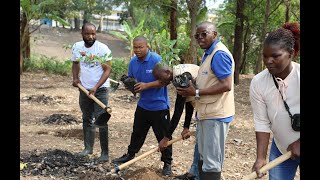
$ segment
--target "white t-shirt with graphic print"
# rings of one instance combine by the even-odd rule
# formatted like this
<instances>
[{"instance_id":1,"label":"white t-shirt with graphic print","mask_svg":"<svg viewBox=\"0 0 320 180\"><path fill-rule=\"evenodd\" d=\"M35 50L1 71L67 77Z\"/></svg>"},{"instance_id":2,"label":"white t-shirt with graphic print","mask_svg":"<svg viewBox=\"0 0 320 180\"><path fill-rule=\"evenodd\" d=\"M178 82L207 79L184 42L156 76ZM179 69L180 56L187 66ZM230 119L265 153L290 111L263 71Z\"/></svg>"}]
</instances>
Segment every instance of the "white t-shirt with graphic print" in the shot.
<instances>
[{"instance_id":1,"label":"white t-shirt with graphic print","mask_svg":"<svg viewBox=\"0 0 320 180\"><path fill-rule=\"evenodd\" d=\"M101 77L104 71L101 65L101 61L106 62L106 61L110 61L112 58L111 51L108 47L108 46L96 40L94 44L89 48L85 48L84 41L80 41L75 43L72 48L72 61L79 61L80 63L80 79L81 83L86 89L90 89L92 88L97 84ZM100 87L105 87L109 88L110 86L110 81L108 77L107 81Z\"/></svg>"}]
</instances>

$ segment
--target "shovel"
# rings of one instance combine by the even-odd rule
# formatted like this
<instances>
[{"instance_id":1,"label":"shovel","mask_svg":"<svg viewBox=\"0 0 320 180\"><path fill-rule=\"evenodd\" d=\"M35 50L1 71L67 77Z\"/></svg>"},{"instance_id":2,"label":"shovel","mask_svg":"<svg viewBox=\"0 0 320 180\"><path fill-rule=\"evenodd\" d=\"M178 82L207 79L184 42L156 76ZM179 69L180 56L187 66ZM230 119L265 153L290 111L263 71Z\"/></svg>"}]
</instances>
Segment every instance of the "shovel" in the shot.
<instances>
[{"instance_id":1,"label":"shovel","mask_svg":"<svg viewBox=\"0 0 320 180\"><path fill-rule=\"evenodd\" d=\"M110 82L112 82L116 84L114 88L113 88L111 92L115 92L118 88L121 83L110 78L109 77Z\"/></svg>"},{"instance_id":2,"label":"shovel","mask_svg":"<svg viewBox=\"0 0 320 180\"><path fill-rule=\"evenodd\" d=\"M106 112L101 114L98 118L94 121L93 126L98 128L102 128L107 126L107 123L111 116L111 114L110 114L112 111L110 107L108 107L105 105L98 99L93 95L91 94L89 95L89 91L82 86L81 84L77 84L80 89L85 93L90 96L95 102L103 108Z\"/></svg>"},{"instance_id":3,"label":"shovel","mask_svg":"<svg viewBox=\"0 0 320 180\"><path fill-rule=\"evenodd\" d=\"M283 162L291 157L292 153L293 152L289 151L288 152L282 155L270 162L263 166L260 170L261 173L263 173L269 170ZM244 177L242 180L250 180L254 179L258 177L256 173L257 172L252 172L252 173Z\"/></svg>"},{"instance_id":4,"label":"shovel","mask_svg":"<svg viewBox=\"0 0 320 180\"><path fill-rule=\"evenodd\" d=\"M121 170L130 165L141 159L142 159L151 154L158 151L159 149L158 145L157 147L154 148L133 159L130 159L132 160L126 162L126 163L120 165L111 170L111 173L117 173ZM184 138L181 135L180 137L173 139L167 142L167 146L168 146ZM191 131L193 132L190 132L190 136L193 135L195 135L195 131Z\"/></svg>"}]
</instances>

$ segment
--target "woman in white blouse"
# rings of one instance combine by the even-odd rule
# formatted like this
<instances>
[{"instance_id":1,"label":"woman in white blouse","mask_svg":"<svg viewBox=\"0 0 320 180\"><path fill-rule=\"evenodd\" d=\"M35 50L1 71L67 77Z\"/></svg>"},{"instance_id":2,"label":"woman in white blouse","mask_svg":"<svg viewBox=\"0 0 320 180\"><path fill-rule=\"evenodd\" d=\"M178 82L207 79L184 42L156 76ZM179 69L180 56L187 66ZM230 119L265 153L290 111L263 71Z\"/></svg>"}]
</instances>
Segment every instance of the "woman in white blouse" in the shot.
<instances>
[{"instance_id":1,"label":"woman in white blouse","mask_svg":"<svg viewBox=\"0 0 320 180\"><path fill-rule=\"evenodd\" d=\"M294 179L298 167L300 163L300 129L299 131L300 124L295 124L301 120L297 118L300 114L300 64L292 61L293 58L297 57L300 49L300 29L298 23L285 23L281 28L269 33L264 42L263 53L263 59L266 69L258 74L252 79L250 87L250 99L253 112L257 146L257 157L251 171L256 171L259 178L266 174L258 171L267 163L267 154L270 136L271 132L273 137L270 151L269 162L289 151L293 152L291 158L287 160L275 167L269 170L269 180L282 179ZM293 115L296 120L293 126L292 123ZM287 103L287 109L285 106Z\"/></svg>"}]
</instances>

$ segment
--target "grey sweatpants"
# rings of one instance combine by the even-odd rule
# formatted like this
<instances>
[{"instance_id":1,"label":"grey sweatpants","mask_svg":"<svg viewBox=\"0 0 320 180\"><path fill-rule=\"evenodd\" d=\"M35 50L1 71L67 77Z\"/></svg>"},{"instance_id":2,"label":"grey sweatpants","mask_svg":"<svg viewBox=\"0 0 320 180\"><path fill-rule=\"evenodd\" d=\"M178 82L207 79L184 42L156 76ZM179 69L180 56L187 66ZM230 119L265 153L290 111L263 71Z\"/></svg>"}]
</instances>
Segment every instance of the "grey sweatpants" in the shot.
<instances>
[{"instance_id":1,"label":"grey sweatpants","mask_svg":"<svg viewBox=\"0 0 320 180\"><path fill-rule=\"evenodd\" d=\"M200 154L200 158L203 162L202 169L203 172L221 172L224 160L225 144L226 139L229 127L229 123L227 123L215 120L200 120L197 125L198 125L197 137L199 154Z\"/></svg>"}]
</instances>

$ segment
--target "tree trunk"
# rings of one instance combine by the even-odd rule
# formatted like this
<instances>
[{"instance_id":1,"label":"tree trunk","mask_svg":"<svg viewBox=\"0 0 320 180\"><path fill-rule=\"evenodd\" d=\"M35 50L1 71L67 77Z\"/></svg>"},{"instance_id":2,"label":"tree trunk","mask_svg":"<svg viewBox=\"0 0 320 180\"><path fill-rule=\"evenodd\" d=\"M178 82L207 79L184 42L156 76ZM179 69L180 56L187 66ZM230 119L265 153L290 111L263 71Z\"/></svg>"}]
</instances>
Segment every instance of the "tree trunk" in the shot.
<instances>
[{"instance_id":1,"label":"tree trunk","mask_svg":"<svg viewBox=\"0 0 320 180\"><path fill-rule=\"evenodd\" d=\"M251 33L250 24L248 24L245 29L244 37L244 41L243 52L242 59L239 70L240 74L243 73L247 73L246 62L247 52L249 51L250 43L250 35Z\"/></svg>"},{"instance_id":2,"label":"tree trunk","mask_svg":"<svg viewBox=\"0 0 320 180\"><path fill-rule=\"evenodd\" d=\"M285 22L289 22L290 16L289 14L290 10L290 0L284 0L284 3L286 7L285 16Z\"/></svg>"},{"instance_id":3,"label":"tree trunk","mask_svg":"<svg viewBox=\"0 0 320 180\"><path fill-rule=\"evenodd\" d=\"M27 19L26 14L23 14L21 21L20 38L20 73L21 75L23 71L23 61L27 59L30 59L30 36L29 27L29 23Z\"/></svg>"},{"instance_id":4,"label":"tree trunk","mask_svg":"<svg viewBox=\"0 0 320 180\"><path fill-rule=\"evenodd\" d=\"M130 20L132 24L132 25L137 26L135 20L133 16L133 7L131 2L128 6L128 20Z\"/></svg>"},{"instance_id":5,"label":"tree trunk","mask_svg":"<svg viewBox=\"0 0 320 180\"><path fill-rule=\"evenodd\" d=\"M70 27L70 31L74 30L73 29L72 21L73 20L69 19Z\"/></svg>"},{"instance_id":6,"label":"tree trunk","mask_svg":"<svg viewBox=\"0 0 320 180\"><path fill-rule=\"evenodd\" d=\"M76 30L80 30L80 19L75 17L74 20L75 27L73 28Z\"/></svg>"},{"instance_id":7,"label":"tree trunk","mask_svg":"<svg viewBox=\"0 0 320 180\"><path fill-rule=\"evenodd\" d=\"M256 65L254 73L257 74L262 71L262 58L263 44L266 34L268 22L268 20L270 12L270 0L267 0L266 3L266 9L264 21L260 38L260 45L258 50L259 54L257 57L258 57L256 63Z\"/></svg>"},{"instance_id":8,"label":"tree trunk","mask_svg":"<svg viewBox=\"0 0 320 180\"><path fill-rule=\"evenodd\" d=\"M25 42L26 46L24 47L26 47L25 56L26 59L30 59L31 55L30 50L30 34L28 24L27 26L27 30L25 36Z\"/></svg>"},{"instance_id":9,"label":"tree trunk","mask_svg":"<svg viewBox=\"0 0 320 180\"><path fill-rule=\"evenodd\" d=\"M84 11L83 20L83 24L87 23L88 21L89 23L88 16L88 12L86 11Z\"/></svg>"},{"instance_id":10,"label":"tree trunk","mask_svg":"<svg viewBox=\"0 0 320 180\"><path fill-rule=\"evenodd\" d=\"M197 64L197 43L193 36L195 34L196 30L196 19L200 4L201 4L202 0L186 0L189 12L189 16L191 21L191 31L190 36L191 42L190 40L188 56L186 59L186 60L188 63Z\"/></svg>"},{"instance_id":11,"label":"tree trunk","mask_svg":"<svg viewBox=\"0 0 320 180\"><path fill-rule=\"evenodd\" d=\"M28 23L27 18L25 13L23 13L20 23L20 74L24 73L23 72L23 64L24 56L23 56L25 48L24 46L25 42L25 31Z\"/></svg>"},{"instance_id":12,"label":"tree trunk","mask_svg":"<svg viewBox=\"0 0 320 180\"><path fill-rule=\"evenodd\" d=\"M235 63L234 82L235 84L239 84L239 78L241 63L242 46L243 40L243 31L244 13L243 15L244 7L244 0L237 0L236 15L236 19L235 30L234 32L235 36L233 54Z\"/></svg>"},{"instance_id":13,"label":"tree trunk","mask_svg":"<svg viewBox=\"0 0 320 180\"><path fill-rule=\"evenodd\" d=\"M170 40L176 40L177 38L177 0L171 0L170 17ZM173 47L175 48L177 46L177 42L176 42Z\"/></svg>"},{"instance_id":14,"label":"tree trunk","mask_svg":"<svg viewBox=\"0 0 320 180\"><path fill-rule=\"evenodd\" d=\"M103 30L103 20L104 18L102 14L100 16L100 21L99 26L97 30L97 32L101 33Z\"/></svg>"}]
</instances>

